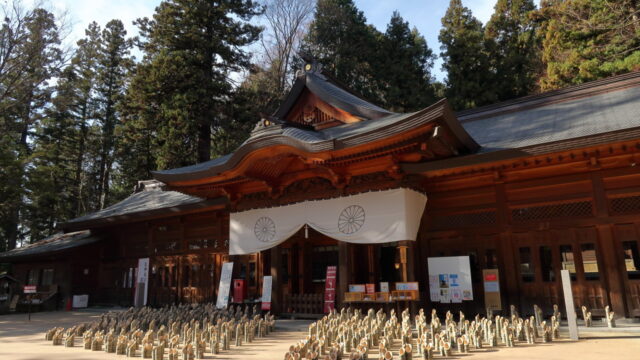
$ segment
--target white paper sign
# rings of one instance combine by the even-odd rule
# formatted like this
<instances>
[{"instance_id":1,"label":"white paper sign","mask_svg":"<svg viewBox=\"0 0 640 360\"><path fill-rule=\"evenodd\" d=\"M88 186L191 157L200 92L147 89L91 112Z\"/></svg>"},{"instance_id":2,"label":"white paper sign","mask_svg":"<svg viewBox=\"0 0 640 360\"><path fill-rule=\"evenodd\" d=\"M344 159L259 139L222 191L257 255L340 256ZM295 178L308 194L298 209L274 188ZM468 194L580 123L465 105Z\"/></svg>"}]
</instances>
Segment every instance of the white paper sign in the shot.
<instances>
[{"instance_id":1,"label":"white paper sign","mask_svg":"<svg viewBox=\"0 0 640 360\"><path fill-rule=\"evenodd\" d=\"M220 280L216 305L218 309L226 308L228 306L233 266L233 262L226 262L222 264L222 268Z\"/></svg>"},{"instance_id":2,"label":"white paper sign","mask_svg":"<svg viewBox=\"0 0 640 360\"><path fill-rule=\"evenodd\" d=\"M137 307L141 307L147 305L148 288L149 266L149 258L141 258L138 262L135 293L134 304Z\"/></svg>"},{"instance_id":3,"label":"white paper sign","mask_svg":"<svg viewBox=\"0 0 640 360\"><path fill-rule=\"evenodd\" d=\"M272 276L264 276L263 279L263 289L261 302L262 302L261 310L270 310L272 293Z\"/></svg>"},{"instance_id":4,"label":"white paper sign","mask_svg":"<svg viewBox=\"0 0 640 360\"><path fill-rule=\"evenodd\" d=\"M88 301L89 295L84 294L86 295L73 295L72 300L72 307L75 308L87 308L88 306Z\"/></svg>"}]
</instances>

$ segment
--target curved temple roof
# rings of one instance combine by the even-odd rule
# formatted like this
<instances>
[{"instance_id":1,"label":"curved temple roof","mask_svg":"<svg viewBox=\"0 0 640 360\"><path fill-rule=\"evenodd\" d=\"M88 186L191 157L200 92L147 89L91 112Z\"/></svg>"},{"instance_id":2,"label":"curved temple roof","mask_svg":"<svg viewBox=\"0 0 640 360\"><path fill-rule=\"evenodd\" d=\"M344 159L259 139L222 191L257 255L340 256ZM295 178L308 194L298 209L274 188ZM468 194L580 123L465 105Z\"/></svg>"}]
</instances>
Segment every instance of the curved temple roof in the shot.
<instances>
[{"instance_id":1,"label":"curved temple roof","mask_svg":"<svg viewBox=\"0 0 640 360\"><path fill-rule=\"evenodd\" d=\"M316 131L302 128L296 125L283 123L276 123L256 131L233 153L205 162L185 167L154 172L154 178L165 183L193 180L217 175L236 166L246 155L257 149L278 145L286 145L304 152L311 153L343 149L360 145L387 138L400 133L414 129L439 119L443 119L450 130L466 148L466 152L474 151L479 147L462 127L451 115L451 111L446 100L442 100L421 111L403 114L391 113L387 116L373 120L368 120L337 126Z\"/></svg>"},{"instance_id":2,"label":"curved temple roof","mask_svg":"<svg viewBox=\"0 0 640 360\"><path fill-rule=\"evenodd\" d=\"M285 145L303 152L311 153L343 149L390 137L437 120L448 129L466 150L456 157L417 163L403 163L400 168L407 173L419 173L528 156L631 139L640 139L640 72L634 72L555 91L526 97L453 114L444 99L419 112L404 114L390 113L350 94L344 89L317 75L307 73L303 80L299 80L304 86L292 92L290 104L284 103L282 109L290 108L308 83L331 89L318 90L314 88L323 101L342 108L353 106L360 116L373 116L361 121L318 130L298 124L288 123L276 118L269 119L269 125L258 125L248 140L233 153L209 161L186 167L156 172L153 177L164 182L198 179L216 175L239 164L245 156L258 149L276 145ZM147 216L170 213L189 209L223 205L224 198L206 200L173 191L155 191L148 193L137 193L121 202L99 212L72 220L63 227L68 230L81 229L127 220L131 221ZM325 94L338 94L335 101Z\"/></svg>"},{"instance_id":3,"label":"curved temple roof","mask_svg":"<svg viewBox=\"0 0 640 360\"><path fill-rule=\"evenodd\" d=\"M309 153L344 149L393 136L409 129L424 125L440 116L444 117L448 128L466 148L457 158L440 160L417 164L403 164L403 170L411 172L419 172L434 166L441 167L461 166L472 159L494 160L502 157L527 156L523 150L535 147L544 152L561 150L567 147L587 146L596 142L596 136L640 127L637 111L640 106L640 72L633 72L563 89L525 97L453 114L444 100L416 113L392 113L355 96L323 75L311 71L298 78L289 95L267 126L259 124L248 139L234 153L191 166L154 172L153 177L164 182L186 181L215 176L236 166L247 154L260 148L278 145L286 145L301 151ZM294 105L305 88L327 103L364 120L319 130L283 120ZM621 136L637 136L627 132L606 139L614 140Z\"/></svg>"},{"instance_id":4,"label":"curved temple roof","mask_svg":"<svg viewBox=\"0 0 640 360\"><path fill-rule=\"evenodd\" d=\"M68 233L57 233L37 242L18 248L0 254L0 261L10 260L41 255L48 255L52 253L74 248L98 242L102 239L96 236L92 236L90 230L86 230Z\"/></svg>"}]
</instances>

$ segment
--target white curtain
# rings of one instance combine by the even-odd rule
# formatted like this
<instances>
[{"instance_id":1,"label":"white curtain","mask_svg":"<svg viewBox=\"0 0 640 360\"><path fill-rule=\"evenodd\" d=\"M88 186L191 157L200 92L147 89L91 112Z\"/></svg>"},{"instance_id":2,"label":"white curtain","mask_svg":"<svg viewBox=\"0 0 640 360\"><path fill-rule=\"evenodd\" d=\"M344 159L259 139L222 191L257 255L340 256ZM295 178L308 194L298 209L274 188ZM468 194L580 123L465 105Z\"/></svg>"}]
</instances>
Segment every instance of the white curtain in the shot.
<instances>
[{"instance_id":1,"label":"white curtain","mask_svg":"<svg viewBox=\"0 0 640 360\"><path fill-rule=\"evenodd\" d=\"M406 240L415 241L427 199L425 195L409 189L400 189L372 192L325 200L309 201L284 206L240 212L230 214L230 255L250 254L271 248L285 241L306 224L320 233L340 241L363 244L383 243Z\"/></svg>"}]
</instances>

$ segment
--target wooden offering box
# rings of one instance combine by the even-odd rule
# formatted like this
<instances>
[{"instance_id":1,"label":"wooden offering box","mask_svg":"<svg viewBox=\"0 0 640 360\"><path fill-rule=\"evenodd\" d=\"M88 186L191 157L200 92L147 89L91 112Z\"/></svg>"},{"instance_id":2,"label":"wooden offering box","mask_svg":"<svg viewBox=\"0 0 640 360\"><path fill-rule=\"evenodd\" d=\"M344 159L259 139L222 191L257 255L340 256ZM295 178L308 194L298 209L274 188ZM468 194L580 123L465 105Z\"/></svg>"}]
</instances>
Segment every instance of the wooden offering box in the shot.
<instances>
[{"instance_id":1,"label":"wooden offering box","mask_svg":"<svg viewBox=\"0 0 640 360\"><path fill-rule=\"evenodd\" d=\"M362 301L364 293L360 292L346 292L345 295L345 302L355 302Z\"/></svg>"},{"instance_id":2,"label":"wooden offering box","mask_svg":"<svg viewBox=\"0 0 640 360\"><path fill-rule=\"evenodd\" d=\"M379 292L375 293L375 300L378 302L389 302L390 300L390 293L388 292Z\"/></svg>"},{"instance_id":3,"label":"wooden offering box","mask_svg":"<svg viewBox=\"0 0 640 360\"><path fill-rule=\"evenodd\" d=\"M392 291L392 300L395 301L415 301L419 300L419 291L417 290L396 290Z\"/></svg>"},{"instance_id":4,"label":"wooden offering box","mask_svg":"<svg viewBox=\"0 0 640 360\"><path fill-rule=\"evenodd\" d=\"M365 293L364 295L363 293L362 301L369 301L373 302L376 301L375 293Z\"/></svg>"}]
</instances>

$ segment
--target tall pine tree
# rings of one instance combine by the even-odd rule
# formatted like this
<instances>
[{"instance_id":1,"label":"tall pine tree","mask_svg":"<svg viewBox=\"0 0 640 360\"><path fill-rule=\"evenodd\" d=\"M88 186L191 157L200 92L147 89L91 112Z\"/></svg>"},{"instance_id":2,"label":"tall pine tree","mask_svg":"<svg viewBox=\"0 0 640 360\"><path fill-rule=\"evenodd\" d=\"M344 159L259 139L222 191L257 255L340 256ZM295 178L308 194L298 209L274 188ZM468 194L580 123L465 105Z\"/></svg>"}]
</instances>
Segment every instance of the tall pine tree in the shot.
<instances>
[{"instance_id":1,"label":"tall pine tree","mask_svg":"<svg viewBox=\"0 0 640 360\"><path fill-rule=\"evenodd\" d=\"M310 25L309 31L301 46L301 52L318 60L331 75L353 90L374 102L382 104L383 98L377 74L380 68L379 39L381 35L375 28L366 24L366 19L362 11L358 10L352 0L318 0L315 16Z\"/></svg>"},{"instance_id":2,"label":"tall pine tree","mask_svg":"<svg viewBox=\"0 0 640 360\"><path fill-rule=\"evenodd\" d=\"M463 6L460 0L451 0L445 15L442 19L442 28L439 35L439 39L441 43L441 56L444 62L443 67L447 74L446 84L447 88L445 93L447 98L455 109L459 110L484 105L496 101L497 97L493 85L493 76L484 40L484 30L481 22L473 16L471 10Z\"/></svg>"},{"instance_id":3,"label":"tall pine tree","mask_svg":"<svg viewBox=\"0 0 640 360\"><path fill-rule=\"evenodd\" d=\"M73 112L77 82L72 66L68 66L62 73L56 85L56 96L52 99L50 107L46 110L44 118L37 128L33 138L34 148L26 185L29 202L23 222L28 229L30 241L35 241L50 235L55 232L56 225L61 221L75 217L77 213L75 194L75 166L79 150L77 144L79 134Z\"/></svg>"},{"instance_id":4,"label":"tall pine tree","mask_svg":"<svg viewBox=\"0 0 640 360\"><path fill-rule=\"evenodd\" d=\"M140 45L145 55L128 89L126 110L135 112L125 115L123 134L127 136L124 146L132 151L144 151L132 154L139 159L129 159L132 163L143 164L145 173L155 168L171 168L208 160L211 155L211 139L212 127L219 126L219 116L233 88L229 77L232 72L244 69L249 65L249 55L241 48L258 40L261 29L248 21L262 10L252 0L222 0L216 1L194 0L165 0L158 6L152 19L145 18L137 20L143 40ZM135 130L148 131L153 135L149 138L138 138L140 134L129 134ZM135 144L140 140L144 144Z\"/></svg>"},{"instance_id":5,"label":"tall pine tree","mask_svg":"<svg viewBox=\"0 0 640 360\"><path fill-rule=\"evenodd\" d=\"M4 19L0 32L0 145L4 148L0 153L0 174L4 180L0 186L0 235L2 239L0 248L12 249L16 246L17 240L25 235L22 224L26 215L25 192L26 173L32 150L31 138L49 100L52 89L48 81L57 76L64 60L64 55L59 45L58 25L53 14L41 8L32 9L25 11L17 4L9 4L2 7Z\"/></svg>"},{"instance_id":6,"label":"tall pine tree","mask_svg":"<svg viewBox=\"0 0 640 360\"><path fill-rule=\"evenodd\" d=\"M418 32L416 28L410 29L409 24L402 18L398 12L394 12L386 31L382 39L381 49L383 66L378 70L378 79L383 82L384 106L390 110L400 112L416 111L429 105L436 100L435 92L432 83L431 69L434 62L435 56L422 35Z\"/></svg>"},{"instance_id":7,"label":"tall pine tree","mask_svg":"<svg viewBox=\"0 0 640 360\"><path fill-rule=\"evenodd\" d=\"M506 100L530 94L535 89L540 63L540 49L536 34L536 24L533 20L532 16L535 6L532 0L498 0L495 6L495 10L485 29L485 35L488 41L490 57L495 75L493 86L499 101Z\"/></svg>"},{"instance_id":8,"label":"tall pine tree","mask_svg":"<svg viewBox=\"0 0 640 360\"><path fill-rule=\"evenodd\" d=\"M97 78L96 95L97 111L96 118L99 126L98 141L99 146L96 177L95 196L95 209L101 209L114 200L119 200L120 196L111 197L111 187L115 157L115 151L119 138L115 136L115 130L120 124L120 107L126 90L127 78L133 65L133 60L129 54L132 46L132 41L126 38L126 31L120 20L111 20L105 27L101 35L101 44L99 52L99 60L97 64Z\"/></svg>"}]
</instances>

